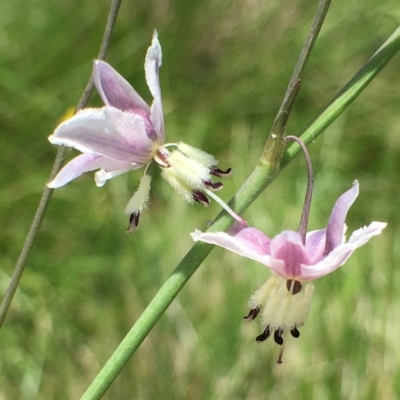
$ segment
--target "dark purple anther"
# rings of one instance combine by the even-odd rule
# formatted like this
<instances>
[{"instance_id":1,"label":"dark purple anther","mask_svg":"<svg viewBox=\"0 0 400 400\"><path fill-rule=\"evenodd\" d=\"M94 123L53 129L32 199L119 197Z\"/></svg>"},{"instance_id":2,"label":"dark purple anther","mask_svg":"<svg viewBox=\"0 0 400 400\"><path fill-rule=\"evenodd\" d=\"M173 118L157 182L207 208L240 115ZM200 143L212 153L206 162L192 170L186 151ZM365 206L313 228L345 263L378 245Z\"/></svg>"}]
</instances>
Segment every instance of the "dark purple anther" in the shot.
<instances>
[{"instance_id":1,"label":"dark purple anther","mask_svg":"<svg viewBox=\"0 0 400 400\"><path fill-rule=\"evenodd\" d=\"M276 330L275 329L274 336L274 341L279 345L283 345L283 339L282 337L283 331L280 329Z\"/></svg>"},{"instance_id":2,"label":"dark purple anther","mask_svg":"<svg viewBox=\"0 0 400 400\"><path fill-rule=\"evenodd\" d=\"M194 200L199 203L205 207L208 207L209 205L209 201L206 195L200 191L196 190L194 190L192 195Z\"/></svg>"},{"instance_id":3,"label":"dark purple anther","mask_svg":"<svg viewBox=\"0 0 400 400\"><path fill-rule=\"evenodd\" d=\"M219 182L215 182L215 183L210 180L204 182L204 186L213 191L217 191L223 188L223 183Z\"/></svg>"},{"instance_id":4,"label":"dark purple anther","mask_svg":"<svg viewBox=\"0 0 400 400\"><path fill-rule=\"evenodd\" d=\"M263 342L264 341L269 338L271 333L269 327L267 327L264 331L263 333L256 337L256 342L259 343Z\"/></svg>"},{"instance_id":5,"label":"dark purple anther","mask_svg":"<svg viewBox=\"0 0 400 400\"><path fill-rule=\"evenodd\" d=\"M232 170L233 169L229 168L225 171L224 171L220 169L215 167L211 167L210 169L210 173L215 176L226 178L230 176L232 174Z\"/></svg>"},{"instance_id":6,"label":"dark purple anther","mask_svg":"<svg viewBox=\"0 0 400 400\"><path fill-rule=\"evenodd\" d=\"M243 318L244 321L249 322L250 322L256 318L260 310L260 307L256 307L256 308L251 309L248 315L244 317Z\"/></svg>"},{"instance_id":7,"label":"dark purple anther","mask_svg":"<svg viewBox=\"0 0 400 400\"><path fill-rule=\"evenodd\" d=\"M300 334L299 330L295 327L294 329L290 330L291 335L295 338L297 338L301 335Z\"/></svg>"},{"instance_id":8,"label":"dark purple anther","mask_svg":"<svg viewBox=\"0 0 400 400\"><path fill-rule=\"evenodd\" d=\"M135 231L138 226L139 223L140 213L141 212L137 211L133 213L132 213L129 218L129 225L127 229L127 233L131 233Z\"/></svg>"}]
</instances>

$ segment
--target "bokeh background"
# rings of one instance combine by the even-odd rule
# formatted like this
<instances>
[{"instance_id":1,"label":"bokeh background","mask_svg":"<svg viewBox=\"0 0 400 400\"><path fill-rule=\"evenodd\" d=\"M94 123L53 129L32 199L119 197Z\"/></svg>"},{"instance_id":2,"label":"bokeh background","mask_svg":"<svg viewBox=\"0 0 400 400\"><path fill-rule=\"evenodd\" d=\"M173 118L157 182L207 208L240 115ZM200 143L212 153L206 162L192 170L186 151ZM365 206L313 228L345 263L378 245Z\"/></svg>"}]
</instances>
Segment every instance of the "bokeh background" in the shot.
<instances>
[{"instance_id":1,"label":"bokeh background","mask_svg":"<svg viewBox=\"0 0 400 400\"><path fill-rule=\"evenodd\" d=\"M312 310L299 339L288 339L283 365L275 364L279 348L272 340L257 345L254 339L260 332L259 322L243 323L248 297L265 282L270 273L264 266L216 248L188 283L103 398L108 399L320 399L400 399L400 274L399 198L400 140L400 59L397 55L348 110L309 147L315 170L315 189L309 229L325 227L334 201L358 178L362 190L348 217L349 232L374 220L390 222L384 233L356 252L342 269L317 281ZM214 202L208 209L189 205L162 180L155 166L150 208L142 217L139 231L126 235L127 220L123 211L143 172L137 171L116 178L99 190L89 172L66 187L56 190L6 322L0 334L0 399L76 399L81 395L180 260L193 245L188 232L203 228L220 210ZM163 50L161 77L168 141L182 140L216 155L222 168L233 166L235 174L225 182L221 197L228 201L255 166L318 4L315 0L260 1L256 0L152 1L137 0L123 2L107 59L151 103L151 98L144 79L143 60L154 28L158 29ZM0 227L0 294L4 293L48 177L57 149L46 140L68 108L75 106L90 74L92 60L97 54L109 7L109 0L3 0L0 5ZM294 135L312 119L397 27L400 15L398 0L335 0L332 5L305 74L301 92L287 128ZM272 236L284 229L298 229L306 181L305 161L299 156L244 214L247 221ZM90 105L102 104L96 93Z\"/></svg>"}]
</instances>

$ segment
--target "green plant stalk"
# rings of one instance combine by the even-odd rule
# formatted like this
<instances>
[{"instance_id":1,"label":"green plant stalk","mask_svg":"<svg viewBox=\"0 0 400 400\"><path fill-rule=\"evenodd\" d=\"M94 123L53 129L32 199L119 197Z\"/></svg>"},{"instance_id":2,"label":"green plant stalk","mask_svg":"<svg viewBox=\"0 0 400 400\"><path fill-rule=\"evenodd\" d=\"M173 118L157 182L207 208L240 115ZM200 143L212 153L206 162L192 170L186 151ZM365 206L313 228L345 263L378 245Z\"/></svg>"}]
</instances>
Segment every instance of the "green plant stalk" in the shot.
<instances>
[{"instance_id":1,"label":"green plant stalk","mask_svg":"<svg viewBox=\"0 0 400 400\"><path fill-rule=\"evenodd\" d=\"M3 325L12 301L18 287L27 263L28 258L32 249L52 196L54 189L51 189L46 186L44 190L33 220L14 270L0 306L0 330ZM97 59L105 59L106 53L110 43L113 30L122 0L113 0L110 9L105 30ZM51 181L61 169L65 162L69 149L65 146L60 146L57 153L50 175L49 181ZM94 84L91 76L83 92L74 113L87 106L94 89Z\"/></svg>"},{"instance_id":2,"label":"green plant stalk","mask_svg":"<svg viewBox=\"0 0 400 400\"><path fill-rule=\"evenodd\" d=\"M139 318L83 395L81 400L92 400L101 398L127 362L149 333L153 327L213 248L213 246L205 243L196 243L182 260ZM327 106L300 135L303 141L308 144L319 136L351 103L365 88L400 49L400 28L398 28L384 44L364 66L343 88ZM294 158L299 152L301 148L297 145L292 145L284 152L279 170L276 171L274 163L269 163L262 159L248 179L240 189L230 203L238 214L246 210L261 193ZM232 220L223 210L210 228L214 231L224 231L231 225ZM277 138L270 137L269 141L273 145L281 146L277 143Z\"/></svg>"},{"instance_id":3,"label":"green plant stalk","mask_svg":"<svg viewBox=\"0 0 400 400\"><path fill-rule=\"evenodd\" d=\"M298 134L306 145L310 144L319 134L345 111L356 98L378 74L383 68L393 57L399 51L400 45L400 27L398 27L388 39L367 62L339 92L317 117L303 130ZM281 161L281 170L290 163L294 156L298 154L301 150L297 144L292 144L285 152Z\"/></svg>"}]
</instances>

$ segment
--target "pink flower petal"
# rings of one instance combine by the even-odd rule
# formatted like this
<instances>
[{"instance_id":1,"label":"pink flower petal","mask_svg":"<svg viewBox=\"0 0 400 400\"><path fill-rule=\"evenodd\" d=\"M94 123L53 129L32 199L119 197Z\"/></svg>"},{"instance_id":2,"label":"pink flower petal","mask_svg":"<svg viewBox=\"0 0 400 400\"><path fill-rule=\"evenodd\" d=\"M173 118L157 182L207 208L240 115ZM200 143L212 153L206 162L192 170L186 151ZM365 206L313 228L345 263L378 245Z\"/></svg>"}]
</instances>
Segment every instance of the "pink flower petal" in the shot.
<instances>
[{"instance_id":1,"label":"pink flower petal","mask_svg":"<svg viewBox=\"0 0 400 400\"><path fill-rule=\"evenodd\" d=\"M323 258L324 254L325 245L326 237L326 229L320 229L322 230L311 231L306 234L306 248L309 255L311 264L319 262Z\"/></svg>"},{"instance_id":2,"label":"pink flower petal","mask_svg":"<svg viewBox=\"0 0 400 400\"><path fill-rule=\"evenodd\" d=\"M130 111L149 117L150 115L150 108L137 92L134 89L119 73L106 62L99 60L95 60L93 66L93 79L97 89L105 105L113 107L123 111Z\"/></svg>"},{"instance_id":3,"label":"pink flower petal","mask_svg":"<svg viewBox=\"0 0 400 400\"><path fill-rule=\"evenodd\" d=\"M332 272L336 269L343 265L353 252L356 248L346 243L339 246L332 251L328 256L323 259L318 263L313 265L308 265L302 264L302 281L308 281L316 279L326 275Z\"/></svg>"},{"instance_id":4,"label":"pink flower petal","mask_svg":"<svg viewBox=\"0 0 400 400\"><path fill-rule=\"evenodd\" d=\"M140 116L128 112L124 112L112 107L104 107L100 109L85 109L79 112L69 120L60 125L49 139L51 143L59 145L64 145L75 148L84 153L95 153L119 161L143 165L149 162L151 158L150 153L153 141L149 139L146 133L143 120Z\"/></svg>"},{"instance_id":5,"label":"pink flower petal","mask_svg":"<svg viewBox=\"0 0 400 400\"><path fill-rule=\"evenodd\" d=\"M227 233L223 232L202 232L198 230L190 234L194 241L200 241L220 246L241 255L257 261L265 265L269 266L270 262L270 239L263 233L257 229L245 226L236 223Z\"/></svg>"},{"instance_id":6,"label":"pink flower petal","mask_svg":"<svg viewBox=\"0 0 400 400\"><path fill-rule=\"evenodd\" d=\"M326 243L324 253L326 255L328 254L343 242L343 239L345 227L345 220L348 212L351 206L354 202L358 195L359 191L359 185L357 179L353 184L352 188L341 195L334 205L331 215L329 219L328 225L326 233Z\"/></svg>"},{"instance_id":7,"label":"pink flower petal","mask_svg":"<svg viewBox=\"0 0 400 400\"><path fill-rule=\"evenodd\" d=\"M63 186L86 172L95 170L101 168L103 168L109 171L123 171L119 173L122 173L136 168L132 164L128 163L124 163L113 160L94 154L81 154L73 159L65 165L53 180L47 184L48 187L56 189Z\"/></svg>"},{"instance_id":8,"label":"pink flower petal","mask_svg":"<svg viewBox=\"0 0 400 400\"><path fill-rule=\"evenodd\" d=\"M290 231L284 231L272 239L271 244L271 256L274 261L272 268L281 276L286 279L298 278L301 280L302 275L301 264L310 264L310 259L307 251L301 240L301 236L298 232ZM274 262L278 260L284 261L284 264Z\"/></svg>"},{"instance_id":9,"label":"pink flower petal","mask_svg":"<svg viewBox=\"0 0 400 400\"><path fill-rule=\"evenodd\" d=\"M313 280L328 274L343 265L353 252L359 247L365 244L374 236L381 234L382 230L388 225L386 223L378 222L373 222L367 227L361 228L353 233L349 241L336 247L330 254L318 263L314 265L302 265L303 276L303 280Z\"/></svg>"},{"instance_id":10,"label":"pink flower petal","mask_svg":"<svg viewBox=\"0 0 400 400\"><path fill-rule=\"evenodd\" d=\"M226 233L218 232L203 233L197 230L191 234L194 240L221 246L240 255L253 259L269 267L284 279L295 279L301 281L307 281L319 278L332 272L345 263L355 249L367 243L372 237L380 234L387 224L382 222L373 222L367 227L362 228L354 232L347 243L344 243L345 219L348 211L358 195L358 182L354 181L352 188L340 196L334 207L329 221L328 228L310 232L306 236L306 244L304 245L298 232L290 231L284 231L271 240L261 232L254 228L236 224ZM332 249L327 253L327 249Z\"/></svg>"},{"instance_id":11,"label":"pink flower petal","mask_svg":"<svg viewBox=\"0 0 400 400\"><path fill-rule=\"evenodd\" d=\"M48 187L55 189L63 186L81 175L86 172L94 170L98 168L96 161L101 156L93 154L81 154L75 158L65 165L52 181L47 184Z\"/></svg>"}]
</instances>

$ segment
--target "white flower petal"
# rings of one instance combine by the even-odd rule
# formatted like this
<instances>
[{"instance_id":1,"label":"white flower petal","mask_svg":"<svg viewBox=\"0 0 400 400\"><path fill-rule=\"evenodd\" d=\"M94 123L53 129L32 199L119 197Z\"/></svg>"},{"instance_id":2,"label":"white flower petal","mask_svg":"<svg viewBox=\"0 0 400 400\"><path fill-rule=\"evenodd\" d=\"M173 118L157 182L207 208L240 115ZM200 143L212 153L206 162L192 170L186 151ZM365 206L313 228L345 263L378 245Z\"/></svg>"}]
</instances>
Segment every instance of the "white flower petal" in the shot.
<instances>
[{"instance_id":1,"label":"white flower petal","mask_svg":"<svg viewBox=\"0 0 400 400\"><path fill-rule=\"evenodd\" d=\"M368 226L359 229L353 232L348 242L348 243L358 247L362 246L366 243L374 236L381 234L382 230L387 226L387 223L380 222L374 221Z\"/></svg>"},{"instance_id":2,"label":"white flower petal","mask_svg":"<svg viewBox=\"0 0 400 400\"><path fill-rule=\"evenodd\" d=\"M97 161L101 156L93 154L81 154L73 159L65 165L53 180L47 184L48 187L53 189L60 188L81 175L86 172L94 170L99 168Z\"/></svg>"},{"instance_id":3,"label":"white flower petal","mask_svg":"<svg viewBox=\"0 0 400 400\"><path fill-rule=\"evenodd\" d=\"M270 239L259 230L239 224L235 224L229 231L228 233L222 232L203 232L196 230L191 235L194 241L200 241L220 246L231 251L259 262L269 267L271 262L270 251Z\"/></svg>"},{"instance_id":4,"label":"white flower petal","mask_svg":"<svg viewBox=\"0 0 400 400\"><path fill-rule=\"evenodd\" d=\"M147 51L145 62L145 71L146 81L152 95L154 99L161 98L161 92L159 80L159 69L162 64L162 52L160 43L159 43L157 31L155 31L153 37L151 45Z\"/></svg>"},{"instance_id":5,"label":"white flower petal","mask_svg":"<svg viewBox=\"0 0 400 400\"><path fill-rule=\"evenodd\" d=\"M155 31L153 36L152 43L147 52L145 63L145 74L147 83L154 100L151 110L151 117L150 117L157 135L158 140L161 144L165 142L164 120L162 106L160 82L159 81L159 69L162 64L162 52L160 43L159 43L157 31Z\"/></svg>"},{"instance_id":6,"label":"white flower petal","mask_svg":"<svg viewBox=\"0 0 400 400\"><path fill-rule=\"evenodd\" d=\"M100 109L85 109L79 112L70 119L60 125L49 139L52 144L63 145L75 148L84 153L94 153L119 161L137 164L145 164L150 161L150 152L153 142L147 136L143 119L141 116L128 112L124 112L112 107L104 107Z\"/></svg>"},{"instance_id":7,"label":"white flower petal","mask_svg":"<svg viewBox=\"0 0 400 400\"><path fill-rule=\"evenodd\" d=\"M302 274L303 280L312 280L321 277L330 273L344 264L346 261L355 250L368 242L372 237L380 234L387 224L380 222L373 222L367 227L361 228L353 233L349 241L337 247L321 261L314 265L302 265Z\"/></svg>"},{"instance_id":8,"label":"white flower petal","mask_svg":"<svg viewBox=\"0 0 400 400\"><path fill-rule=\"evenodd\" d=\"M116 170L109 172L103 169L101 169L95 173L95 178L96 186L98 187L102 187L105 185L106 181L120 175L129 171L131 169L117 170Z\"/></svg>"},{"instance_id":9,"label":"white flower petal","mask_svg":"<svg viewBox=\"0 0 400 400\"><path fill-rule=\"evenodd\" d=\"M97 186L103 186L106 180L128 171L136 169L141 167L141 165L135 165L114 160L95 154L84 153L76 157L66 164L53 180L47 184L48 187L53 188L58 188L63 186L75 179L84 173L87 172L102 168L103 173L98 172L95 176L102 176L104 174L98 181L96 180ZM111 172L107 173L104 169Z\"/></svg>"}]
</instances>

